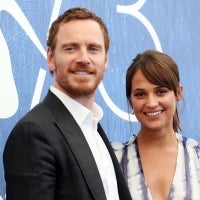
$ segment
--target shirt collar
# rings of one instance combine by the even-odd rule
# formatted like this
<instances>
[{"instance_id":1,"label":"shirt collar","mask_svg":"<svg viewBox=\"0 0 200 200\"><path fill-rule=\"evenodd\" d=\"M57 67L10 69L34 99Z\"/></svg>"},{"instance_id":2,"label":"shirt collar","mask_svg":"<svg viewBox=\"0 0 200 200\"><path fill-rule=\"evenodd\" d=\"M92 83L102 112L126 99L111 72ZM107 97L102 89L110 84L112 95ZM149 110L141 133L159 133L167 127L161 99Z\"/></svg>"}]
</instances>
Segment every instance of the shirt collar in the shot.
<instances>
[{"instance_id":1,"label":"shirt collar","mask_svg":"<svg viewBox=\"0 0 200 200\"><path fill-rule=\"evenodd\" d=\"M66 94L53 86L50 87L51 92L55 94L61 101L70 112L72 114L79 126L81 126L89 115L93 116L94 121L98 122L97 123L102 119L103 115L103 111L101 107L94 102L93 107L92 105L92 110L90 110L70 97Z\"/></svg>"}]
</instances>

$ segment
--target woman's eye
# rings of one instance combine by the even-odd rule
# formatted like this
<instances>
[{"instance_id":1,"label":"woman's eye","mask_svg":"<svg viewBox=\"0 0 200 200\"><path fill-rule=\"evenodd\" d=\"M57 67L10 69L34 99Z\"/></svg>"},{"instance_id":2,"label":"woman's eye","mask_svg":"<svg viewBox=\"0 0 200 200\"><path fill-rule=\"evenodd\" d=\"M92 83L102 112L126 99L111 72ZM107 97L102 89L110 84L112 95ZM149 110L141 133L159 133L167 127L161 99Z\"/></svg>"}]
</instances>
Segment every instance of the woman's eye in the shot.
<instances>
[{"instance_id":1,"label":"woman's eye","mask_svg":"<svg viewBox=\"0 0 200 200\"><path fill-rule=\"evenodd\" d=\"M168 92L168 89L158 89L157 92L157 94L162 95L163 95Z\"/></svg>"},{"instance_id":2,"label":"woman's eye","mask_svg":"<svg viewBox=\"0 0 200 200\"><path fill-rule=\"evenodd\" d=\"M143 98L145 95L145 93L143 92L136 92L138 93L134 93L133 96L139 98Z\"/></svg>"}]
</instances>

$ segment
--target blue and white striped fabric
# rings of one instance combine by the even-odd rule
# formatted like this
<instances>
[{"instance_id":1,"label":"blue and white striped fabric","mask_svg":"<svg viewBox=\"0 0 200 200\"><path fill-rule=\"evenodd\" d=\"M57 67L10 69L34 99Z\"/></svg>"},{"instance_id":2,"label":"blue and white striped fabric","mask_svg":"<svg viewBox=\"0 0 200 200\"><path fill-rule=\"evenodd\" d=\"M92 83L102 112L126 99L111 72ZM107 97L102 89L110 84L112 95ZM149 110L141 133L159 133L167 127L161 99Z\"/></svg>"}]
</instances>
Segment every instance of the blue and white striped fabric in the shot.
<instances>
[{"instance_id":1,"label":"blue and white striped fabric","mask_svg":"<svg viewBox=\"0 0 200 200\"><path fill-rule=\"evenodd\" d=\"M190 138L186 138L179 134L177 134L178 144L178 150L177 163L175 173L171 187L169 195L168 200L200 200L200 147L198 146L198 142ZM128 142L124 144L119 142L113 142L112 145L119 162L123 171L125 177L127 181L131 194L133 200L153 200L144 177L142 171L141 163L139 158L137 149L136 136L133 136Z\"/></svg>"}]
</instances>

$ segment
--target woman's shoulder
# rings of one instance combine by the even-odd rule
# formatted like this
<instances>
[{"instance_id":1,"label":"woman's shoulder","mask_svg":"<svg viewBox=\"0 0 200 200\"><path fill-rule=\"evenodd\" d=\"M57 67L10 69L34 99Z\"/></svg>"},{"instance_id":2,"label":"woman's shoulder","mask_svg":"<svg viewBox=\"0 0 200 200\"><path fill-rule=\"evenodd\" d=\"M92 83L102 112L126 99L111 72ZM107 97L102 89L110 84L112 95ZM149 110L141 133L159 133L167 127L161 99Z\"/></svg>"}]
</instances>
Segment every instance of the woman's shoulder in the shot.
<instances>
[{"instance_id":1,"label":"woman's shoulder","mask_svg":"<svg viewBox=\"0 0 200 200\"><path fill-rule=\"evenodd\" d=\"M128 148L132 145L133 145L136 139L136 136L134 135L126 142L122 142L116 141L111 143L112 147L119 162L120 163L122 162L123 156L127 153L125 153L127 148Z\"/></svg>"},{"instance_id":2,"label":"woman's shoulder","mask_svg":"<svg viewBox=\"0 0 200 200\"><path fill-rule=\"evenodd\" d=\"M180 134L177 134L177 136L178 140L182 142L185 147L185 148L189 150L190 149L194 149L196 152L199 158L200 158L200 149L199 142L196 140L192 138L186 137Z\"/></svg>"},{"instance_id":3,"label":"woman's shoulder","mask_svg":"<svg viewBox=\"0 0 200 200\"><path fill-rule=\"evenodd\" d=\"M131 136L129 140L127 142L123 142L115 141L111 143L112 147L113 147L114 151L123 151L124 149L125 148L131 145L135 142L136 138L136 136L134 135L132 136Z\"/></svg>"},{"instance_id":4,"label":"woman's shoulder","mask_svg":"<svg viewBox=\"0 0 200 200\"><path fill-rule=\"evenodd\" d=\"M177 137L179 141L184 142L182 143L188 147L200 148L198 141L192 138L187 137L182 135L178 133L177 132Z\"/></svg>"}]
</instances>

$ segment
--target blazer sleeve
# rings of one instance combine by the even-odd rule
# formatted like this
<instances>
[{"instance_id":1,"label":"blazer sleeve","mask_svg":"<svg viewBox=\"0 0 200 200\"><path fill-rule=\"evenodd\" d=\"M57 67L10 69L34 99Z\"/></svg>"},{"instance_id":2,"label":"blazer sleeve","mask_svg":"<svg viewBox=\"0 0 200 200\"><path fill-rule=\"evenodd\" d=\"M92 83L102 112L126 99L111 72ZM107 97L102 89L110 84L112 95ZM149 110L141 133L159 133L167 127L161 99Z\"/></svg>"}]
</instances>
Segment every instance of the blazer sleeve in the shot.
<instances>
[{"instance_id":1,"label":"blazer sleeve","mask_svg":"<svg viewBox=\"0 0 200 200\"><path fill-rule=\"evenodd\" d=\"M7 200L54 200L55 191L55 174L56 174L54 153L51 146L45 136L45 134L37 124L32 122L21 122L14 128L9 137L6 143L3 156L4 170L5 174L6 188L6 192Z\"/></svg>"}]
</instances>

